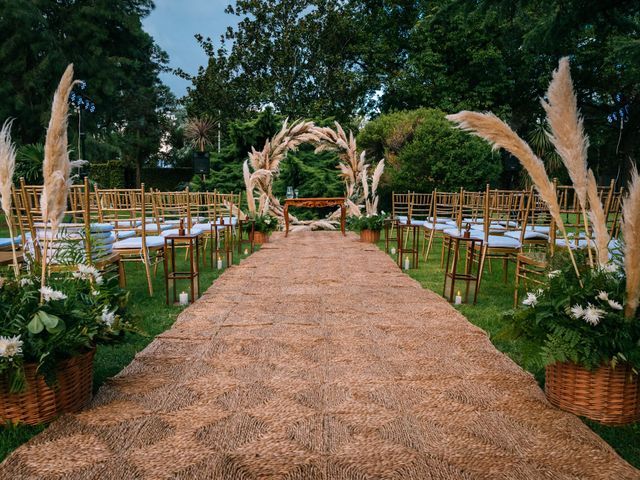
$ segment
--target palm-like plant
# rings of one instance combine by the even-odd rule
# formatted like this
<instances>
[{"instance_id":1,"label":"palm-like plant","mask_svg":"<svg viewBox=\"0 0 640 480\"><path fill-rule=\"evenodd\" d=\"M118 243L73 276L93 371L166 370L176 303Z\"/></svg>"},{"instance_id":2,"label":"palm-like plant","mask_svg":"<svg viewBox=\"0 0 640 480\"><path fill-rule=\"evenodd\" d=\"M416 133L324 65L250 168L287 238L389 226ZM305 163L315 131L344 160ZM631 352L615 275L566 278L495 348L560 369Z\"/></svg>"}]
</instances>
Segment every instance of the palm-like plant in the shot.
<instances>
[{"instance_id":1,"label":"palm-like plant","mask_svg":"<svg viewBox=\"0 0 640 480\"><path fill-rule=\"evenodd\" d=\"M184 132L185 136L199 152L204 152L206 146L211 145L211 139L210 137L217 123L216 121L206 116L201 117L196 117L188 119Z\"/></svg>"}]
</instances>

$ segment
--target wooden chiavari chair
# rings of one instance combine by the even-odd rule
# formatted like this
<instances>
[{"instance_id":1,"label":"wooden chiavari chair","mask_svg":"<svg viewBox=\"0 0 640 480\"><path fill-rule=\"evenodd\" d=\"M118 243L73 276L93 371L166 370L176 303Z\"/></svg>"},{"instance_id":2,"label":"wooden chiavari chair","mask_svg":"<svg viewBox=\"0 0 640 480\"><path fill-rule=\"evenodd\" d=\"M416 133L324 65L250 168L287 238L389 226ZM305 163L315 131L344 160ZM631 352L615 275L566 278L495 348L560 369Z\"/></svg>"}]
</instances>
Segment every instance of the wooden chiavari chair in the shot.
<instances>
[{"instance_id":1,"label":"wooden chiavari chair","mask_svg":"<svg viewBox=\"0 0 640 480\"><path fill-rule=\"evenodd\" d=\"M112 224L117 240L113 245L113 251L119 254L124 262L130 262L143 263L147 280L149 294L153 297L153 287L151 277L150 267L153 266L156 273L158 263L162 262L164 254L164 237L157 235L148 235L146 229L148 223L149 205L152 197L146 192L143 183L140 189L100 189L96 188L101 222ZM123 283L126 284L126 277L123 267ZM119 236L120 231L126 238ZM133 230L134 236L130 235Z\"/></svg>"},{"instance_id":2,"label":"wooden chiavari chair","mask_svg":"<svg viewBox=\"0 0 640 480\"><path fill-rule=\"evenodd\" d=\"M431 197L431 206L429 220L423 226L424 231L423 254L424 260L427 262L435 237L440 237L443 241L441 257L441 268L444 263L444 247L445 231L455 227L457 225L456 220L459 216L459 211L462 192L462 188L459 192L441 192L434 190Z\"/></svg>"},{"instance_id":3,"label":"wooden chiavari chair","mask_svg":"<svg viewBox=\"0 0 640 480\"><path fill-rule=\"evenodd\" d=\"M63 220L54 236L49 228L45 228L40 201L43 186L26 185L22 178L19 191L14 190L14 202L17 220L22 235L25 240L25 249L30 257L37 261L42 261L44 255L47 255L48 272L67 271L77 268L78 264L91 264L104 274L114 271L121 279L121 258L112 250L113 240L111 226L92 221L96 218L92 215L91 190L86 177L81 184L69 187L68 201Z\"/></svg>"},{"instance_id":4,"label":"wooden chiavari chair","mask_svg":"<svg viewBox=\"0 0 640 480\"><path fill-rule=\"evenodd\" d=\"M508 276L508 263L515 260L522 247L521 239L506 235L510 232L518 232L520 238L520 231L525 228L520 220L524 218L525 200L525 194L521 191L508 191L492 190L487 186L484 200L485 208L482 227L483 237L482 250L480 254L479 279L479 285L481 285L484 267L487 260L499 259L503 261L504 279L506 283Z\"/></svg>"}]
</instances>

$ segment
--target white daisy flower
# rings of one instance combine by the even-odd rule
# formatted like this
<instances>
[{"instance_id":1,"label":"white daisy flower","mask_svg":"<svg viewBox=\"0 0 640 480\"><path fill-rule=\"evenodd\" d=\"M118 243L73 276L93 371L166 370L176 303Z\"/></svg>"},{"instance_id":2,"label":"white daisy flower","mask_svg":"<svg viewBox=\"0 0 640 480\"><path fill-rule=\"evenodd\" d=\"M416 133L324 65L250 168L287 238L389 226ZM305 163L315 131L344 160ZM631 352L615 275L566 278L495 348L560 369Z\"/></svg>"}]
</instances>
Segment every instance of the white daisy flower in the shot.
<instances>
[{"instance_id":1,"label":"white daisy flower","mask_svg":"<svg viewBox=\"0 0 640 480\"><path fill-rule=\"evenodd\" d=\"M524 299L522 303L527 306L534 306L537 304L538 298L536 294L531 292L527 292L527 298Z\"/></svg>"},{"instance_id":2,"label":"white daisy flower","mask_svg":"<svg viewBox=\"0 0 640 480\"><path fill-rule=\"evenodd\" d=\"M20 280L20 286L24 287L33 285L33 283L32 279L28 277L25 277Z\"/></svg>"},{"instance_id":3,"label":"white daisy flower","mask_svg":"<svg viewBox=\"0 0 640 480\"><path fill-rule=\"evenodd\" d=\"M571 308L571 312L572 316L576 319L581 319L584 315L585 311L582 306L581 306L577 304Z\"/></svg>"},{"instance_id":4,"label":"white daisy flower","mask_svg":"<svg viewBox=\"0 0 640 480\"><path fill-rule=\"evenodd\" d=\"M91 293L94 296L99 296L100 292L99 290L92 290Z\"/></svg>"},{"instance_id":5,"label":"white daisy flower","mask_svg":"<svg viewBox=\"0 0 640 480\"><path fill-rule=\"evenodd\" d=\"M101 320L102 322L110 327L112 326L115 320L115 308L113 311L109 311L108 307L106 306L105 306L102 311Z\"/></svg>"},{"instance_id":6,"label":"white daisy flower","mask_svg":"<svg viewBox=\"0 0 640 480\"><path fill-rule=\"evenodd\" d=\"M609 298L608 303L612 309L617 310L623 310L623 305L616 301Z\"/></svg>"},{"instance_id":7,"label":"white daisy flower","mask_svg":"<svg viewBox=\"0 0 640 480\"><path fill-rule=\"evenodd\" d=\"M72 273L75 278L84 280L89 281L93 280L99 285L103 283L103 279L98 269L91 265L79 264L77 272Z\"/></svg>"},{"instance_id":8,"label":"white daisy flower","mask_svg":"<svg viewBox=\"0 0 640 480\"><path fill-rule=\"evenodd\" d=\"M589 303L587 307L584 311L583 317L584 321L594 326L598 325L605 313L605 311L594 306Z\"/></svg>"},{"instance_id":9,"label":"white daisy flower","mask_svg":"<svg viewBox=\"0 0 640 480\"><path fill-rule=\"evenodd\" d=\"M54 290L50 287L46 286L45 287L41 287L39 291L42 295L45 302L53 301L62 300L66 299L67 297L64 293Z\"/></svg>"},{"instance_id":10,"label":"white daisy flower","mask_svg":"<svg viewBox=\"0 0 640 480\"><path fill-rule=\"evenodd\" d=\"M610 273L614 273L617 272L619 268L617 264L613 263L609 263L601 267L604 272Z\"/></svg>"},{"instance_id":11,"label":"white daisy flower","mask_svg":"<svg viewBox=\"0 0 640 480\"><path fill-rule=\"evenodd\" d=\"M11 337L0 336L0 357L10 358L22 353L22 348L23 342L20 338L20 335Z\"/></svg>"},{"instance_id":12,"label":"white daisy flower","mask_svg":"<svg viewBox=\"0 0 640 480\"><path fill-rule=\"evenodd\" d=\"M549 271L548 276L550 278L554 278L561 274L561 270L555 270L550 272Z\"/></svg>"},{"instance_id":13,"label":"white daisy flower","mask_svg":"<svg viewBox=\"0 0 640 480\"><path fill-rule=\"evenodd\" d=\"M609 300L608 293L605 291L600 291L597 296L597 298L603 301L607 301Z\"/></svg>"}]
</instances>

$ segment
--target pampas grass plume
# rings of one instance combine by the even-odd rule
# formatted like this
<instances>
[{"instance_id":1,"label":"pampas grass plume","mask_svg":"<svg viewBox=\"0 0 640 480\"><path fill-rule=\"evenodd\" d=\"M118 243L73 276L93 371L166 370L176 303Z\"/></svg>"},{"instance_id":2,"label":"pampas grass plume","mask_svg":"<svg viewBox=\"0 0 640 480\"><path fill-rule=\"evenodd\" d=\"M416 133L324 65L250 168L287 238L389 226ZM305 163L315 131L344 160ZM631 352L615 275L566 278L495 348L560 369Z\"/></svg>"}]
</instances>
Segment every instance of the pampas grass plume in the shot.
<instances>
[{"instance_id":1,"label":"pampas grass plume","mask_svg":"<svg viewBox=\"0 0 640 480\"><path fill-rule=\"evenodd\" d=\"M623 217L622 230L624 238L624 262L626 278L626 291L625 316L630 319L634 317L640 301L640 178L636 167L634 166L631 173L631 181L627 195L624 200L623 207Z\"/></svg>"},{"instance_id":2,"label":"pampas grass plume","mask_svg":"<svg viewBox=\"0 0 640 480\"><path fill-rule=\"evenodd\" d=\"M597 183L593 171L589 169L587 175L587 192L590 209L589 217L593 226L594 238L596 248L598 264L602 266L607 264L609 260L608 255L608 247L610 239L609 233L607 227L607 222L606 215L597 191Z\"/></svg>"}]
</instances>

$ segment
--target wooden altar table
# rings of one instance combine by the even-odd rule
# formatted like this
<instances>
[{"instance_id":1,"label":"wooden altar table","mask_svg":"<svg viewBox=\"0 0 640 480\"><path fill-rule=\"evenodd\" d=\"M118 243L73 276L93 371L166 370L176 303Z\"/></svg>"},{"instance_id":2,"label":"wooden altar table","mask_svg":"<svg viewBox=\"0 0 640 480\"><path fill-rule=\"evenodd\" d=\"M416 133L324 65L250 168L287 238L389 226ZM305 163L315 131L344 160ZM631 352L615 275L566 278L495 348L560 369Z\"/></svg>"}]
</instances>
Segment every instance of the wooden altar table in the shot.
<instances>
[{"instance_id":1,"label":"wooden altar table","mask_svg":"<svg viewBox=\"0 0 640 480\"><path fill-rule=\"evenodd\" d=\"M315 208L320 207L339 206L341 210L340 221L341 234L346 235L345 230L346 208L345 204L346 200L344 197L330 197L328 198L289 198L285 200L284 208L285 230L285 237L288 236L289 226L289 216L288 212L289 206Z\"/></svg>"}]
</instances>

